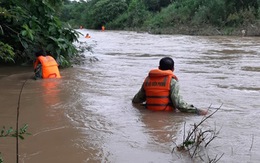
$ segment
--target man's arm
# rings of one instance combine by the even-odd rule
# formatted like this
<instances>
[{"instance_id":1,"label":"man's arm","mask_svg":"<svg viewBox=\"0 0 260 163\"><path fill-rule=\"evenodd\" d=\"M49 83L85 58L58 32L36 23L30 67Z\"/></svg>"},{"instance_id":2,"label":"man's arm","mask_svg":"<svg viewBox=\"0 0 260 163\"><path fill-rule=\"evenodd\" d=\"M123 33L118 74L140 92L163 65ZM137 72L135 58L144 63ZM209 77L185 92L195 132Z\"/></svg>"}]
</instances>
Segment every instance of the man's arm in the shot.
<instances>
[{"instance_id":1,"label":"man's arm","mask_svg":"<svg viewBox=\"0 0 260 163\"><path fill-rule=\"evenodd\" d=\"M42 65L40 64L38 64L34 71L35 75L34 76L35 80L40 79L42 79Z\"/></svg>"},{"instance_id":2,"label":"man's arm","mask_svg":"<svg viewBox=\"0 0 260 163\"><path fill-rule=\"evenodd\" d=\"M34 69L36 69L39 62L40 62L38 58L36 58L36 60L33 64Z\"/></svg>"},{"instance_id":3,"label":"man's arm","mask_svg":"<svg viewBox=\"0 0 260 163\"><path fill-rule=\"evenodd\" d=\"M132 100L132 103L142 103L146 101L145 89L144 91L143 84L142 86L138 92L134 97Z\"/></svg>"},{"instance_id":4,"label":"man's arm","mask_svg":"<svg viewBox=\"0 0 260 163\"><path fill-rule=\"evenodd\" d=\"M184 112L191 113L195 113L200 115L204 115L207 114L207 111L201 110L195 107L194 106L187 103L183 100L179 92L179 85L178 81L177 81L174 79L172 79L171 84L171 90L170 94L171 100L173 103L174 107L178 109L179 111Z\"/></svg>"}]
</instances>

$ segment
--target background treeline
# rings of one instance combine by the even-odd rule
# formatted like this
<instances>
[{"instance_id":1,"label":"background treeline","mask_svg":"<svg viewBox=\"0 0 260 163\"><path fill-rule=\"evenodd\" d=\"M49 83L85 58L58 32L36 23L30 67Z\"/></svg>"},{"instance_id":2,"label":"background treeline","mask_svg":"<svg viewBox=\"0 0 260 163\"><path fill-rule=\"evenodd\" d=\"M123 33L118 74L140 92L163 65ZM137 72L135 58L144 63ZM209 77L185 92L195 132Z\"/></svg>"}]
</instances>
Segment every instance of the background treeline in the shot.
<instances>
[{"instance_id":1,"label":"background treeline","mask_svg":"<svg viewBox=\"0 0 260 163\"><path fill-rule=\"evenodd\" d=\"M260 0L88 0L84 1L56 0L0 0L0 64L7 62L29 64L35 59L34 53L38 50L43 49L52 54L61 66L70 66L72 59L79 53L73 44L77 39L79 34L75 29L82 25L86 28L91 29L100 29L102 25L105 25L106 29L135 30L147 31L151 33L164 34L172 34L176 33L180 34L221 35L240 35L243 28L246 32L246 35L252 35L256 36L260 35L260 15L259 8Z\"/></svg>"},{"instance_id":2,"label":"background treeline","mask_svg":"<svg viewBox=\"0 0 260 163\"><path fill-rule=\"evenodd\" d=\"M81 25L89 29L100 29L100 25L105 25L107 29L115 29L138 30L148 31L152 33L166 33L170 34L177 33L187 34L222 35L234 35L241 34L242 29L246 30L247 35L260 35L259 22L260 18L259 9L260 0L91 0L85 1L82 0L78 1L66 1L61 13L61 19L68 22L76 28L77 28Z\"/></svg>"},{"instance_id":3,"label":"background treeline","mask_svg":"<svg viewBox=\"0 0 260 163\"><path fill-rule=\"evenodd\" d=\"M63 0L0 0L0 63L5 63L9 62L11 63L28 64L32 65L31 63L35 58L35 52L42 49L53 55L61 66L69 66L71 58L77 54L77 51L73 43L78 37L78 33L66 23L62 22L59 18L58 14L59 15L63 4Z\"/></svg>"}]
</instances>

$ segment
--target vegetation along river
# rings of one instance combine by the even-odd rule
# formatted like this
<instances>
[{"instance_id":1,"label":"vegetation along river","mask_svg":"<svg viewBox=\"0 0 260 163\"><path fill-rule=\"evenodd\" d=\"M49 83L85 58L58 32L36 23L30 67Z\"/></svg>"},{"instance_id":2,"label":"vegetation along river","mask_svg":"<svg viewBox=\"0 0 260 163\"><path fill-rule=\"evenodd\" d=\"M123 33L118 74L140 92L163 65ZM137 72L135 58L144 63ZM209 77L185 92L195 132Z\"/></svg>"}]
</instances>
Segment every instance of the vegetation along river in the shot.
<instances>
[{"instance_id":1,"label":"vegetation along river","mask_svg":"<svg viewBox=\"0 0 260 163\"><path fill-rule=\"evenodd\" d=\"M213 140L207 148L210 158L224 154L218 162L258 162L260 158L260 63L260 37L230 37L220 36L208 37L177 35L152 35L145 33L141 33L121 31L98 31L82 29L79 40L86 43L76 43L77 46L83 46L87 44L93 47L91 52L86 50L84 64L61 70L62 80L35 80L31 78L33 74L32 67L0 67L0 126L15 127L16 121L17 102L22 85L27 80L22 92L20 106L19 125L28 124L28 131L30 135L19 141L19 163L69 163L100 162L123 163L134 163L189 162L188 156L172 152L174 146L182 141L184 132L184 123L188 131L189 125L200 122L203 116L180 113L153 112L146 110L141 110L132 106L131 100L140 87L149 70L157 67L160 59L165 56L171 56L175 61L175 73L178 77L180 82L180 91L184 100L198 107L207 109L211 104L210 112L214 112L216 108L221 107L216 113L205 122L202 127L216 129L219 133L218 137ZM5 163L15 162L16 154L16 147L15 138L0 138L0 149ZM83 38L87 32L91 35L90 39Z\"/></svg>"}]
</instances>

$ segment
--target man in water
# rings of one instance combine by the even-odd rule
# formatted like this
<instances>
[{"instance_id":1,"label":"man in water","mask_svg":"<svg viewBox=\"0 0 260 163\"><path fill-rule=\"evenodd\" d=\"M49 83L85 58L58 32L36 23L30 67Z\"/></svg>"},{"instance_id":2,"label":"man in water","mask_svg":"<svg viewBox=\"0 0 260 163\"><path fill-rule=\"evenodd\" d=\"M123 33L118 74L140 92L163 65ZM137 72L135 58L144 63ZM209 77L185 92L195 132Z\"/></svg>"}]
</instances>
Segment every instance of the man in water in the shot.
<instances>
[{"instance_id":1,"label":"man in water","mask_svg":"<svg viewBox=\"0 0 260 163\"><path fill-rule=\"evenodd\" d=\"M35 77L34 77L37 81L37 79L56 78L61 78L57 63L53 57L49 55L46 55L44 51L43 52L42 50L35 53L36 57L37 57L35 62L34 63L34 67Z\"/></svg>"},{"instance_id":2,"label":"man in water","mask_svg":"<svg viewBox=\"0 0 260 163\"><path fill-rule=\"evenodd\" d=\"M86 38L91 38L91 37L88 32L85 37Z\"/></svg>"},{"instance_id":3,"label":"man in water","mask_svg":"<svg viewBox=\"0 0 260 163\"><path fill-rule=\"evenodd\" d=\"M172 58L168 57L165 57L160 60L158 69L154 69L150 71L138 93L136 94L132 100L132 104L141 104L145 102L145 105L147 109L155 111L174 111L177 109L182 112L193 113L200 115L206 115L208 110L202 110L197 108L192 105L187 104L182 98L179 93L179 89L178 78L173 74L174 68L174 62Z\"/></svg>"}]
</instances>

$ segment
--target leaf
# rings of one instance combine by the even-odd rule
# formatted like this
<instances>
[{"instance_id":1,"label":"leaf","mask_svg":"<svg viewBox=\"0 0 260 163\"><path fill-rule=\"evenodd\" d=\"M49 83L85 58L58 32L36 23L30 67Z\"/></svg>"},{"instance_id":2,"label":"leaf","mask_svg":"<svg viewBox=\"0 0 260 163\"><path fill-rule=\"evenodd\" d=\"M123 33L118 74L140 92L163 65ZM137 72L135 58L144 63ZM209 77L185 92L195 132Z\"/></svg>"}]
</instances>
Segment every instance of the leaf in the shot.
<instances>
[{"instance_id":1,"label":"leaf","mask_svg":"<svg viewBox=\"0 0 260 163\"><path fill-rule=\"evenodd\" d=\"M28 34L30 39L33 41L34 39L33 34L31 32Z\"/></svg>"},{"instance_id":2,"label":"leaf","mask_svg":"<svg viewBox=\"0 0 260 163\"><path fill-rule=\"evenodd\" d=\"M11 132L13 132L13 130L11 126L7 131L7 134L5 135L10 135Z\"/></svg>"},{"instance_id":3,"label":"leaf","mask_svg":"<svg viewBox=\"0 0 260 163\"><path fill-rule=\"evenodd\" d=\"M18 137L22 140L24 140L24 137L22 135L18 135Z\"/></svg>"},{"instance_id":4,"label":"leaf","mask_svg":"<svg viewBox=\"0 0 260 163\"><path fill-rule=\"evenodd\" d=\"M22 36L26 36L27 35L27 31L26 30L22 30L21 32Z\"/></svg>"},{"instance_id":5,"label":"leaf","mask_svg":"<svg viewBox=\"0 0 260 163\"><path fill-rule=\"evenodd\" d=\"M26 124L21 128L20 129L20 133L18 134L22 134L26 133L28 126L28 124Z\"/></svg>"},{"instance_id":6,"label":"leaf","mask_svg":"<svg viewBox=\"0 0 260 163\"><path fill-rule=\"evenodd\" d=\"M26 49L28 48L28 43L25 41L21 41L22 46Z\"/></svg>"},{"instance_id":7,"label":"leaf","mask_svg":"<svg viewBox=\"0 0 260 163\"><path fill-rule=\"evenodd\" d=\"M0 31L3 36L4 34L4 32L1 25L0 26Z\"/></svg>"}]
</instances>

